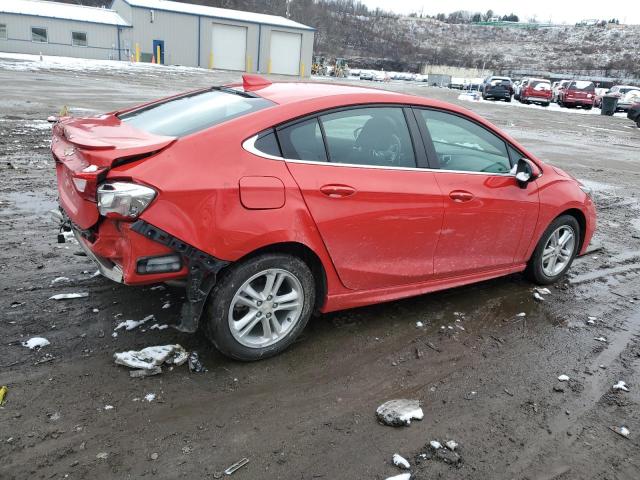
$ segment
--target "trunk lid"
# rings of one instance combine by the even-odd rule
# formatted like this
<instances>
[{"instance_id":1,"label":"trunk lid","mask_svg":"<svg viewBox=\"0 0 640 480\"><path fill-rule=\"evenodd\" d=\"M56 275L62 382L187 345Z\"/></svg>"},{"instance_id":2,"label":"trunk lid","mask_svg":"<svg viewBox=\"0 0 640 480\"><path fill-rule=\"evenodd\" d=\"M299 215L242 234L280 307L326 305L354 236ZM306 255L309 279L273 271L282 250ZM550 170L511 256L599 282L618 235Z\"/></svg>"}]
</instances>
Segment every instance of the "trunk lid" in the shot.
<instances>
[{"instance_id":1,"label":"trunk lid","mask_svg":"<svg viewBox=\"0 0 640 480\"><path fill-rule=\"evenodd\" d=\"M137 129L121 121L113 113L89 118L62 118L54 125L51 149L55 160L60 204L74 224L82 229L88 229L98 221L99 215L96 199L97 185L105 179L108 172L112 167L123 162L139 160L149 157L173 143L176 138L155 135Z\"/></svg>"}]
</instances>

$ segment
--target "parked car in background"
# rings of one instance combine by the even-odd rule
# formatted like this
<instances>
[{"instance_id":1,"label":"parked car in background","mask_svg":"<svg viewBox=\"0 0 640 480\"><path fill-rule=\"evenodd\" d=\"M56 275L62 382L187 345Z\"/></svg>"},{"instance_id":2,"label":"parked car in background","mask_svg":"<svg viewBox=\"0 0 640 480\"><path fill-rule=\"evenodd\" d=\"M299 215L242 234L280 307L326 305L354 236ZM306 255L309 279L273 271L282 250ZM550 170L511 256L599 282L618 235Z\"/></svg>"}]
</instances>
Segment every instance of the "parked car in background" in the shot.
<instances>
[{"instance_id":1,"label":"parked car in background","mask_svg":"<svg viewBox=\"0 0 640 480\"><path fill-rule=\"evenodd\" d=\"M452 77L450 82L447 86L452 89L456 89L460 90L464 89L465 83L465 82L464 78L456 77Z\"/></svg>"},{"instance_id":2,"label":"parked car in background","mask_svg":"<svg viewBox=\"0 0 640 480\"><path fill-rule=\"evenodd\" d=\"M490 76L485 78L480 87L483 100L492 99L501 99L510 102L514 91L512 80L508 77Z\"/></svg>"},{"instance_id":3,"label":"parked car in background","mask_svg":"<svg viewBox=\"0 0 640 480\"><path fill-rule=\"evenodd\" d=\"M560 91L564 89L570 82L570 80L561 80L563 81L555 82L552 86L552 102L557 102L558 100L559 95Z\"/></svg>"},{"instance_id":4,"label":"parked car in background","mask_svg":"<svg viewBox=\"0 0 640 480\"><path fill-rule=\"evenodd\" d=\"M627 111L634 102L635 97L637 97L640 93L640 87L628 86L616 85L609 90L608 95L612 95L618 97L617 111Z\"/></svg>"},{"instance_id":5,"label":"parked car in background","mask_svg":"<svg viewBox=\"0 0 640 480\"><path fill-rule=\"evenodd\" d=\"M367 70L361 70L360 75L360 80L373 80L374 76L373 71Z\"/></svg>"},{"instance_id":6,"label":"parked car in background","mask_svg":"<svg viewBox=\"0 0 640 480\"><path fill-rule=\"evenodd\" d=\"M637 103L633 103L629 108L627 112L627 118L628 118L635 122L639 129L640 127L640 99Z\"/></svg>"},{"instance_id":7,"label":"parked car in background","mask_svg":"<svg viewBox=\"0 0 640 480\"><path fill-rule=\"evenodd\" d=\"M595 88L594 107L596 108L600 108L602 103L602 97L606 95L609 91L609 89L603 88Z\"/></svg>"},{"instance_id":8,"label":"parked car in background","mask_svg":"<svg viewBox=\"0 0 640 480\"><path fill-rule=\"evenodd\" d=\"M514 93L513 98L516 100L520 100L520 93L522 89L526 86L528 80L527 78L522 78L519 82L518 81L514 87Z\"/></svg>"},{"instance_id":9,"label":"parked car in background","mask_svg":"<svg viewBox=\"0 0 640 480\"><path fill-rule=\"evenodd\" d=\"M561 107L565 107L569 108L574 107L581 107L588 110L592 108L595 100L595 85L589 81L571 81L566 87L560 90L558 99L558 103Z\"/></svg>"},{"instance_id":10,"label":"parked car in background","mask_svg":"<svg viewBox=\"0 0 640 480\"><path fill-rule=\"evenodd\" d=\"M389 77L387 73L383 71L377 71L373 73L373 81L384 82L389 80Z\"/></svg>"},{"instance_id":11,"label":"parked car in background","mask_svg":"<svg viewBox=\"0 0 640 480\"><path fill-rule=\"evenodd\" d=\"M220 352L240 361L260 360L282 352L300 336L313 312L331 312L423 294L521 272L538 284L553 284L567 273L575 257L586 252L596 226L596 211L588 188L556 166L547 165L486 119L462 107L423 97L361 87L318 83L274 83L255 75L244 75L242 83L206 88L90 118L60 117L53 127L51 150L57 175L62 230L71 230L82 248L106 278L132 286L179 280L187 285L179 330L187 332L202 330Z\"/></svg>"},{"instance_id":12,"label":"parked car in background","mask_svg":"<svg viewBox=\"0 0 640 480\"><path fill-rule=\"evenodd\" d=\"M520 90L519 101L526 104L535 103L539 104L543 106L547 106L551 103L552 95L551 84L549 80L536 78L530 78L524 87Z\"/></svg>"},{"instance_id":13,"label":"parked car in background","mask_svg":"<svg viewBox=\"0 0 640 480\"><path fill-rule=\"evenodd\" d=\"M359 77L361 72L361 70L359 69L350 69L349 75L353 77Z\"/></svg>"},{"instance_id":14,"label":"parked car in background","mask_svg":"<svg viewBox=\"0 0 640 480\"><path fill-rule=\"evenodd\" d=\"M473 78L471 79L470 79L466 86L466 89L480 91L484 81L482 78Z\"/></svg>"}]
</instances>

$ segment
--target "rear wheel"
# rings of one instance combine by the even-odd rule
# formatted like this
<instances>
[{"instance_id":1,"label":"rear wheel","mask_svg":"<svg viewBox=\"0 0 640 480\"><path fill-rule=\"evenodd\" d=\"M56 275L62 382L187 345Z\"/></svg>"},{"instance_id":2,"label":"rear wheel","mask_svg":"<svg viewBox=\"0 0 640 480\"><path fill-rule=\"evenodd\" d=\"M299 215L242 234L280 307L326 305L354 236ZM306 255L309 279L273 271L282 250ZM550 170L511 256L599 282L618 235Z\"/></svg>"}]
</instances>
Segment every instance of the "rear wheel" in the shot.
<instances>
[{"instance_id":1,"label":"rear wheel","mask_svg":"<svg viewBox=\"0 0 640 480\"><path fill-rule=\"evenodd\" d=\"M505 99L506 101L506 102L510 103L512 100L512 99L510 96Z\"/></svg>"},{"instance_id":2,"label":"rear wheel","mask_svg":"<svg viewBox=\"0 0 640 480\"><path fill-rule=\"evenodd\" d=\"M544 232L530 260L525 273L533 281L539 284L550 284L555 282L567 272L577 254L580 243L580 229L577 220L572 215L562 215L554 220Z\"/></svg>"},{"instance_id":3,"label":"rear wheel","mask_svg":"<svg viewBox=\"0 0 640 480\"><path fill-rule=\"evenodd\" d=\"M292 344L305 327L312 312L315 301L315 282L310 268L299 258L284 254L264 254L247 260L234 266L222 276L212 291L207 305L205 331L208 337L220 352L236 360L252 361L276 355Z\"/></svg>"}]
</instances>

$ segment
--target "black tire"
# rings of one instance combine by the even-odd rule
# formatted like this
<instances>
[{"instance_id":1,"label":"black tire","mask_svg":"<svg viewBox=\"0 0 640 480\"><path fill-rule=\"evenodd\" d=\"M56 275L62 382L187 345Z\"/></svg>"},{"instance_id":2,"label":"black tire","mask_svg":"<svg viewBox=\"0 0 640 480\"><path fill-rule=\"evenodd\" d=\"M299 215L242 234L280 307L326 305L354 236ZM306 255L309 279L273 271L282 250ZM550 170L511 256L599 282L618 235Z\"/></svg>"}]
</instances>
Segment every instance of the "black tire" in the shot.
<instances>
[{"instance_id":1,"label":"black tire","mask_svg":"<svg viewBox=\"0 0 640 480\"><path fill-rule=\"evenodd\" d=\"M636 124L639 129L640 127L640 117L636 120Z\"/></svg>"},{"instance_id":2,"label":"black tire","mask_svg":"<svg viewBox=\"0 0 640 480\"><path fill-rule=\"evenodd\" d=\"M510 103L512 101L511 97L508 97L504 100L508 103Z\"/></svg>"},{"instance_id":3,"label":"black tire","mask_svg":"<svg viewBox=\"0 0 640 480\"><path fill-rule=\"evenodd\" d=\"M223 354L233 359L243 361L254 361L267 358L279 354L290 346L304 329L313 311L315 303L315 281L311 270L307 264L297 257L291 255L275 253L270 253L254 257L233 265L220 276L209 297L203 317L203 329L206 335L216 348ZM302 311L297 322L285 336L276 343L265 347L252 347L246 346L237 341L231 332L228 315L234 295L243 284L254 275L272 268L284 270L291 274L300 282L304 295L304 299Z\"/></svg>"},{"instance_id":4,"label":"black tire","mask_svg":"<svg viewBox=\"0 0 640 480\"><path fill-rule=\"evenodd\" d=\"M552 222L544 232L529 261L524 274L532 281L540 285L548 285L554 283L566 273L570 267L578 252L581 241L581 234L580 227L576 218L570 215L561 215ZM575 237L575 243L574 250L569 260L565 266L560 272L553 276L549 276L544 273L542 266L542 253L544 248L553 232L562 226L567 226L572 229Z\"/></svg>"},{"instance_id":5,"label":"black tire","mask_svg":"<svg viewBox=\"0 0 640 480\"><path fill-rule=\"evenodd\" d=\"M541 103L541 106L546 107L550 106L549 105L549 102L545 102L547 103Z\"/></svg>"}]
</instances>

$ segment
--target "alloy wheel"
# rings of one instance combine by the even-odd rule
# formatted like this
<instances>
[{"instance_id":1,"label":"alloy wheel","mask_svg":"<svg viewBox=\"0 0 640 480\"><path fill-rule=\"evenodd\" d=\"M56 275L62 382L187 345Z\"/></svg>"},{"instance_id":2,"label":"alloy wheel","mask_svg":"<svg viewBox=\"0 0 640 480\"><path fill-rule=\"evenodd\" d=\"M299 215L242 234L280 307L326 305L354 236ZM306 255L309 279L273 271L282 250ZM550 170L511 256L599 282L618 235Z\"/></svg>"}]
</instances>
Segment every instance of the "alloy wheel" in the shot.
<instances>
[{"instance_id":1,"label":"alloy wheel","mask_svg":"<svg viewBox=\"0 0 640 480\"><path fill-rule=\"evenodd\" d=\"M544 274L549 277L554 277L562 272L572 260L576 244L576 239L575 234L572 228L566 225L562 225L555 230L550 236L546 243L542 253L542 269Z\"/></svg>"},{"instance_id":2,"label":"alloy wheel","mask_svg":"<svg viewBox=\"0 0 640 480\"><path fill-rule=\"evenodd\" d=\"M252 348L263 348L274 344L285 338L298 322L302 313L304 302L304 292L300 281L290 272L286 270L273 268L259 272L244 282L236 292L231 302L228 314L229 327L234 339L244 346Z\"/></svg>"}]
</instances>

